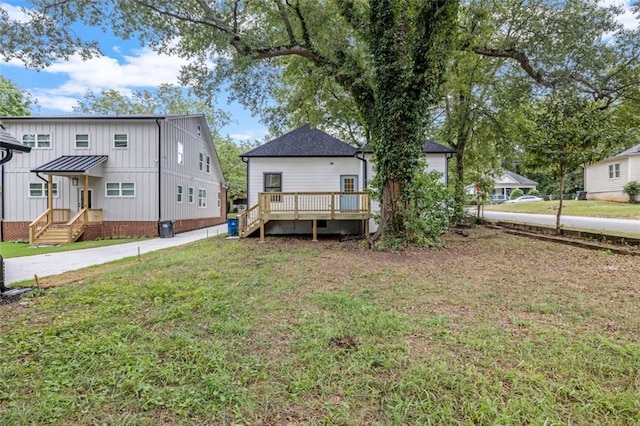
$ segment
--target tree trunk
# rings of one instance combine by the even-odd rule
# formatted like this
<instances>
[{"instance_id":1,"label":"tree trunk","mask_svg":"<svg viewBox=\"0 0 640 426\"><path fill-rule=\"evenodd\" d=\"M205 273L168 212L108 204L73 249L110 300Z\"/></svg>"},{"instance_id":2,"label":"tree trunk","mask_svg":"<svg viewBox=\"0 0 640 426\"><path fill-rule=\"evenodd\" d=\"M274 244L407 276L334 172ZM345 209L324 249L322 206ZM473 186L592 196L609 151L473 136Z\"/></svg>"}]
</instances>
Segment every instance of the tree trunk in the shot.
<instances>
[{"instance_id":1,"label":"tree trunk","mask_svg":"<svg viewBox=\"0 0 640 426\"><path fill-rule=\"evenodd\" d=\"M561 230L560 226L563 204L564 178L564 174L561 174L560 178L559 179L559 203L556 220L556 234L559 235L561 234Z\"/></svg>"},{"instance_id":2,"label":"tree trunk","mask_svg":"<svg viewBox=\"0 0 640 426\"><path fill-rule=\"evenodd\" d=\"M390 235L396 237L404 237L404 199L403 192L404 186L402 182L398 181L388 181L383 184L381 199L381 208L380 212L381 218L380 222L379 235Z\"/></svg>"}]
</instances>

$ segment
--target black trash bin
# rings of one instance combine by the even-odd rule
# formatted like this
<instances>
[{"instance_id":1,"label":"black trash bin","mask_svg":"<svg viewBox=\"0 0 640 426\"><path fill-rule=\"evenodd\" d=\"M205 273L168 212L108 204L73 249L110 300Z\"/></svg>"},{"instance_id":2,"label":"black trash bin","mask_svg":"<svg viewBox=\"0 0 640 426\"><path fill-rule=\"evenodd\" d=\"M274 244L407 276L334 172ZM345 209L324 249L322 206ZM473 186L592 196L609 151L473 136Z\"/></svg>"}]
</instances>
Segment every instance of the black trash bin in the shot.
<instances>
[{"instance_id":1,"label":"black trash bin","mask_svg":"<svg viewBox=\"0 0 640 426\"><path fill-rule=\"evenodd\" d=\"M238 234L238 219L236 218L230 218L227 220L228 230L228 236L237 236Z\"/></svg>"},{"instance_id":2,"label":"black trash bin","mask_svg":"<svg viewBox=\"0 0 640 426\"><path fill-rule=\"evenodd\" d=\"M3 293L8 290L4 285L5 281L5 276L4 261L2 255L0 255L0 293Z\"/></svg>"},{"instance_id":3,"label":"black trash bin","mask_svg":"<svg viewBox=\"0 0 640 426\"><path fill-rule=\"evenodd\" d=\"M159 224L159 232L160 238L169 238L174 237L175 233L174 232L174 228L173 221L167 220L169 221L160 221Z\"/></svg>"}]
</instances>

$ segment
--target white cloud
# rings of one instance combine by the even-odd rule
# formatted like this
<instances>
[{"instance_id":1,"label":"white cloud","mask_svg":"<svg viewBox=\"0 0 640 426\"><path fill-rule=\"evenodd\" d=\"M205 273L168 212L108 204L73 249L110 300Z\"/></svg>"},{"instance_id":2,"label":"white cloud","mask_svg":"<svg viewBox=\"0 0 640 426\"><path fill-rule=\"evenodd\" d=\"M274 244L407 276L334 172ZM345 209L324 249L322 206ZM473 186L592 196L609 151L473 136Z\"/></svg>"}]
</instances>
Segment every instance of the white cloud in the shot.
<instances>
[{"instance_id":1,"label":"white cloud","mask_svg":"<svg viewBox=\"0 0 640 426\"><path fill-rule=\"evenodd\" d=\"M24 12L22 8L18 6L14 6L0 1L0 8L6 11L11 19L20 22L25 22L29 20L28 15Z\"/></svg>"},{"instance_id":2,"label":"white cloud","mask_svg":"<svg viewBox=\"0 0 640 426\"><path fill-rule=\"evenodd\" d=\"M127 95L137 88L156 87L164 83L173 84L178 84L179 69L188 62L181 58L158 54L150 49L146 48L133 51L131 55L125 55L121 61L115 58L107 56L96 57L85 61L77 54L65 61L58 61L40 72L42 73L60 75L68 77L66 81L56 88L33 88L32 92L43 108L70 112L78 100L89 90L96 92L113 89Z\"/></svg>"},{"instance_id":3,"label":"white cloud","mask_svg":"<svg viewBox=\"0 0 640 426\"><path fill-rule=\"evenodd\" d=\"M267 129L248 129L241 132L235 133L229 133L227 136L235 141L241 142L257 140L261 140L265 137L267 133Z\"/></svg>"},{"instance_id":4,"label":"white cloud","mask_svg":"<svg viewBox=\"0 0 640 426\"><path fill-rule=\"evenodd\" d=\"M623 8L623 13L617 17L617 21L621 24L627 29L633 29L637 28L639 24L638 19L631 10L630 2L623 0L604 0L600 3L602 7L614 6Z\"/></svg>"}]
</instances>

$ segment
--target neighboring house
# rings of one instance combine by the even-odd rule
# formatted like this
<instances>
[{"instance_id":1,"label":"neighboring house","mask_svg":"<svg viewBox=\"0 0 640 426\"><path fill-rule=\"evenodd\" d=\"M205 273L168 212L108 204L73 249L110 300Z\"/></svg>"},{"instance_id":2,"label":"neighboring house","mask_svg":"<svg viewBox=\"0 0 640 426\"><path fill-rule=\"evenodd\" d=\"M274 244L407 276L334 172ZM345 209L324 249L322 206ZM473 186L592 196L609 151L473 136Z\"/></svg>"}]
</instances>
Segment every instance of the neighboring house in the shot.
<instances>
[{"instance_id":1,"label":"neighboring house","mask_svg":"<svg viewBox=\"0 0 640 426\"><path fill-rule=\"evenodd\" d=\"M640 181L640 144L635 146L620 153L615 156L591 165L584 168L584 187L587 194L587 199L592 200L603 200L623 202L628 202L630 197L622 192L625 185L632 181Z\"/></svg>"},{"instance_id":2,"label":"neighboring house","mask_svg":"<svg viewBox=\"0 0 640 426\"><path fill-rule=\"evenodd\" d=\"M34 243L74 241L79 238L86 239L138 236L156 236L166 226L178 233L222 223L226 220L226 191L225 182L206 120L203 115L172 116L158 115L131 115L127 116L85 116L9 117L3 119L6 131L25 146L30 147L31 152L4 165L2 171L3 192L1 204L3 240L29 240Z\"/></svg>"},{"instance_id":3,"label":"neighboring house","mask_svg":"<svg viewBox=\"0 0 640 426\"><path fill-rule=\"evenodd\" d=\"M240 219L240 234L245 236L259 228L261 220L263 234L357 234L376 230L376 225L370 217L378 208L377 204L372 204L365 190L373 177L372 153L368 149L356 148L334 137L305 125L241 155L247 166L248 211ZM455 151L431 141L424 143L428 170L436 170L442 173L441 182L447 183L447 160Z\"/></svg>"},{"instance_id":4,"label":"neighboring house","mask_svg":"<svg viewBox=\"0 0 640 426\"><path fill-rule=\"evenodd\" d=\"M532 180L508 170L504 170L502 175L495 179L491 196L509 196L514 189L521 189L525 195L530 191L536 189L538 183Z\"/></svg>"}]
</instances>

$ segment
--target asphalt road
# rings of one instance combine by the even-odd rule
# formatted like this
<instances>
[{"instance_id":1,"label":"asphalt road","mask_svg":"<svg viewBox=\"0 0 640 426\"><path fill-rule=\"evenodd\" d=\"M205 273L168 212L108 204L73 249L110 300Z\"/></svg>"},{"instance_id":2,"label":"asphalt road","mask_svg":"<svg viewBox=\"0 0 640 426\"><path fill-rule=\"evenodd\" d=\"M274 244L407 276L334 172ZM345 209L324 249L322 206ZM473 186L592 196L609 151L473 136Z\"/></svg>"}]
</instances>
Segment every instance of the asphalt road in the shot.
<instances>
[{"instance_id":1,"label":"asphalt road","mask_svg":"<svg viewBox=\"0 0 640 426\"><path fill-rule=\"evenodd\" d=\"M634 233L640 234L640 220L613 219L589 217L567 216L561 216L561 225L567 228L576 228L586 230L591 230L615 232ZM555 227L556 221L556 215L529 214L491 211L484 211L483 218L491 220L496 220L520 223L524 223Z\"/></svg>"},{"instance_id":2,"label":"asphalt road","mask_svg":"<svg viewBox=\"0 0 640 426\"><path fill-rule=\"evenodd\" d=\"M35 275L42 277L59 274L130 257L154 251L186 244L198 240L216 236L227 232L227 224L177 234L171 238L157 238L141 241L95 248L4 259L5 265L5 285L28 280L33 280Z\"/></svg>"}]
</instances>

